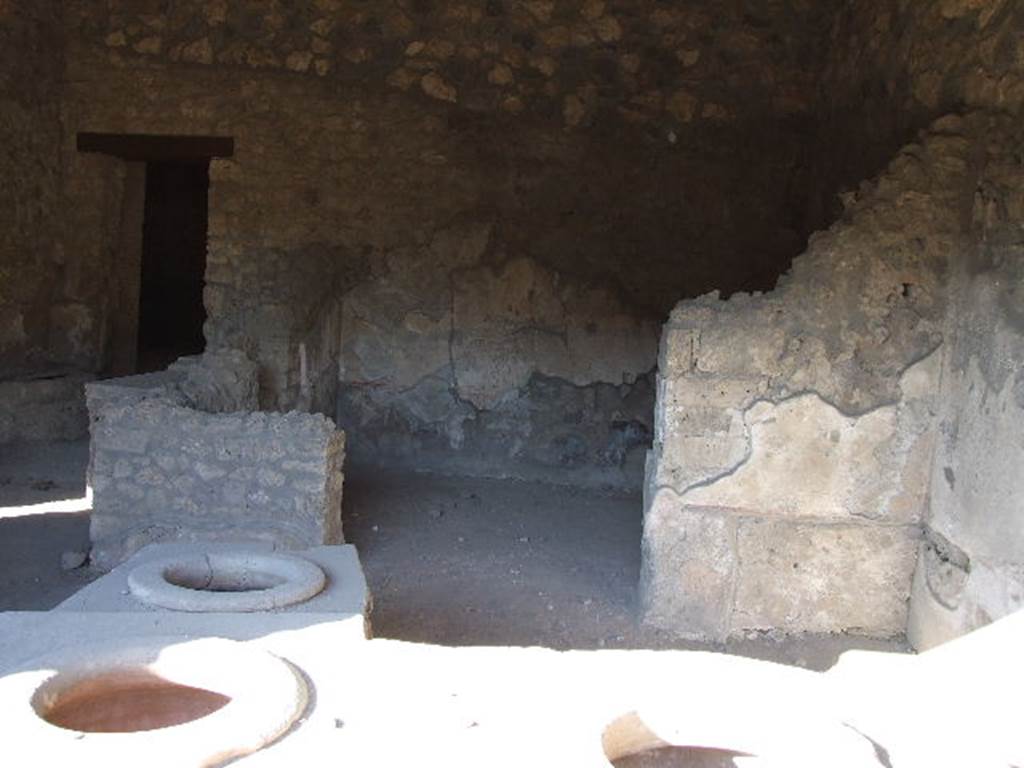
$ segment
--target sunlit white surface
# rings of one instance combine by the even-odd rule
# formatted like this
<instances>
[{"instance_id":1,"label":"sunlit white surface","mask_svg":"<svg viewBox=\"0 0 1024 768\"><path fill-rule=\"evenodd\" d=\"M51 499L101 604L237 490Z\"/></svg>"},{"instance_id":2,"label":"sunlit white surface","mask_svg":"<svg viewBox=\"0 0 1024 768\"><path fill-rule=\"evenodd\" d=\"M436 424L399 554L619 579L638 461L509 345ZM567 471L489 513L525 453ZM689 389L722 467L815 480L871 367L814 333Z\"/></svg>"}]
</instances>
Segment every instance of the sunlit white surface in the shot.
<instances>
[{"instance_id":1,"label":"sunlit white surface","mask_svg":"<svg viewBox=\"0 0 1024 768\"><path fill-rule=\"evenodd\" d=\"M0 519L49 514L60 514L83 513L91 511L92 507L92 488L87 488L85 496L50 501L33 504L12 506L0 506Z\"/></svg>"}]
</instances>

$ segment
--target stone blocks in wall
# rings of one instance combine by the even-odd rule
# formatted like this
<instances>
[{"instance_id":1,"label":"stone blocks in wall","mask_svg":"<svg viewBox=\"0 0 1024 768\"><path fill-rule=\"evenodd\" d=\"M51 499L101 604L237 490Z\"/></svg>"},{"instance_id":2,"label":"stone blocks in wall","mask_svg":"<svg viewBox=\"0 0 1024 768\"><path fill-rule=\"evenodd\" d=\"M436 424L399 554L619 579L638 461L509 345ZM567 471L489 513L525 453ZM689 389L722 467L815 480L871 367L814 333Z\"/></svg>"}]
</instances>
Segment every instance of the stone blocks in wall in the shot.
<instances>
[{"instance_id":1,"label":"stone blocks in wall","mask_svg":"<svg viewBox=\"0 0 1024 768\"><path fill-rule=\"evenodd\" d=\"M901 400L857 414L845 414L813 392L784 398L770 391L769 376L758 377L741 367L757 357L743 353L721 378L684 363L681 370L667 364L660 375L656 442L649 459L645 509L643 599L646 622L686 637L720 640L740 632L771 629L792 632L858 632L882 637L903 633L934 437L930 429L940 356L936 353L910 367L900 378ZM668 331L664 343L689 345L688 336ZM690 353L668 350L664 354L684 361ZM723 338L716 347L733 350Z\"/></svg>"},{"instance_id":2,"label":"stone blocks in wall","mask_svg":"<svg viewBox=\"0 0 1024 768\"><path fill-rule=\"evenodd\" d=\"M0 381L0 445L16 442L42 440L46 441L79 439L87 434L88 424L84 385L94 377L84 374L71 374L28 380Z\"/></svg>"},{"instance_id":3,"label":"stone blocks in wall","mask_svg":"<svg viewBox=\"0 0 1024 768\"><path fill-rule=\"evenodd\" d=\"M674 631L681 636L699 639L725 637L728 633L736 570L736 523L734 518L717 510L702 508L679 508L677 497L671 491L663 490L658 493L653 504L646 509L641 592L643 616L647 623Z\"/></svg>"},{"instance_id":4,"label":"stone blocks in wall","mask_svg":"<svg viewBox=\"0 0 1024 768\"><path fill-rule=\"evenodd\" d=\"M742 518L737 524L736 560L743 565L737 569L731 627L745 630L788 629L810 632L839 632L891 636L902 634L906 623L909 574L913 571L916 548L916 529L899 526L890 527L859 523L792 522L760 518Z\"/></svg>"},{"instance_id":5,"label":"stone blocks in wall","mask_svg":"<svg viewBox=\"0 0 1024 768\"><path fill-rule=\"evenodd\" d=\"M281 548L292 549L342 542L341 506L345 436L324 416L299 413L209 412L198 410L184 393L188 377L181 366L174 366L166 372L93 384L88 389L92 433L90 473L94 507L91 524L94 562L101 567L112 567L146 544L166 540L268 541ZM209 399L215 388L203 390L208 408L238 401L239 392L250 391L245 367L239 379L220 391L226 400Z\"/></svg>"},{"instance_id":6,"label":"stone blocks in wall","mask_svg":"<svg viewBox=\"0 0 1024 768\"><path fill-rule=\"evenodd\" d=\"M737 295L723 302L716 293L677 305L663 334L659 363L654 445L648 457L641 592L645 622L690 638L718 640L749 631L846 632L890 637L904 633L915 557L928 496L943 351L944 267L960 202L954 190L964 181L947 155L964 149L937 136L924 144L914 160L943 168L946 186L929 196L901 194L907 163L899 160L873 189L867 185L847 220L811 239L811 247L770 295Z\"/></svg>"},{"instance_id":7,"label":"stone blocks in wall","mask_svg":"<svg viewBox=\"0 0 1024 768\"><path fill-rule=\"evenodd\" d=\"M835 523L811 520L779 520L722 508L683 505L672 492L661 490L654 505L659 512L646 511L641 588L644 622L689 639L720 640L748 631L779 630L786 632L847 632L888 637L903 634L907 618L907 603L919 535L917 526L872 524L863 522Z\"/></svg>"},{"instance_id":8,"label":"stone blocks in wall","mask_svg":"<svg viewBox=\"0 0 1024 768\"><path fill-rule=\"evenodd\" d=\"M645 523L645 621L689 637L719 639L741 631L775 629L794 632L856 631L884 636L902 633L918 535L917 520L924 503L930 440L925 406L916 387L935 373L935 361L930 359L905 376L906 403L878 408L858 416L846 416L814 394L801 395L775 403L763 398L767 387L756 379L717 379L704 373L684 373L673 379L662 377L658 415L661 430L651 460ZM685 337L668 332L668 344Z\"/></svg>"},{"instance_id":9,"label":"stone blocks in wall","mask_svg":"<svg viewBox=\"0 0 1024 768\"><path fill-rule=\"evenodd\" d=\"M257 410L259 405L257 366L242 353L235 350L207 351L204 355L180 358L169 367L170 373L182 376L179 388L194 409L212 413Z\"/></svg>"}]
</instances>

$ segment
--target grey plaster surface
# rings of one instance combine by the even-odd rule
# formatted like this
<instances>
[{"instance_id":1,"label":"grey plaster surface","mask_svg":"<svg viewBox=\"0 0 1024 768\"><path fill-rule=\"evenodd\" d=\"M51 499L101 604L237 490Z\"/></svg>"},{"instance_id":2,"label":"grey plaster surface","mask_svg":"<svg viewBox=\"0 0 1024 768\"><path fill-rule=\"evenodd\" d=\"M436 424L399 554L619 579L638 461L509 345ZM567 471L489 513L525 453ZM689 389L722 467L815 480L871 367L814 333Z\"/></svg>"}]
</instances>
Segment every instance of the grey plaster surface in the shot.
<instances>
[{"instance_id":1,"label":"grey plaster surface","mask_svg":"<svg viewBox=\"0 0 1024 768\"><path fill-rule=\"evenodd\" d=\"M166 611L133 613L92 611L82 612L53 610L48 612L0 612L0 676L42 655L87 643L124 642L158 637L213 638L242 641L258 640L275 633L289 633L320 626L337 643L357 643L366 641L363 618L360 614L263 612L256 614L198 614Z\"/></svg>"},{"instance_id":2,"label":"grey plaster surface","mask_svg":"<svg viewBox=\"0 0 1024 768\"><path fill-rule=\"evenodd\" d=\"M155 607L135 597L130 591L128 581L129 575L137 566L170 557L187 557L209 553L269 553L274 551L271 545L264 542L231 544L211 542L207 543L175 543L150 545L103 577L92 583L53 609L60 612L146 613L174 613L165 609ZM326 575L326 585L322 591L309 600L258 614L260 616L285 614L362 615L369 612L371 602L366 582L355 546L350 545L317 547L289 554L307 559L320 567Z\"/></svg>"}]
</instances>

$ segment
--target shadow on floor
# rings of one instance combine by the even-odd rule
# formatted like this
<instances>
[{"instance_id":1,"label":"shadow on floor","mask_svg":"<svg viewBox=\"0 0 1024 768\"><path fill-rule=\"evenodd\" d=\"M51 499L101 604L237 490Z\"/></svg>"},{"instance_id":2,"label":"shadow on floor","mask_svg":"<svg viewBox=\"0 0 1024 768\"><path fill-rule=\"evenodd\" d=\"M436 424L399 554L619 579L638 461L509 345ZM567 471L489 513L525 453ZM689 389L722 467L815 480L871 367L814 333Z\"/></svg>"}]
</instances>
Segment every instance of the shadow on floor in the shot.
<instances>
[{"instance_id":1,"label":"shadow on floor","mask_svg":"<svg viewBox=\"0 0 1024 768\"><path fill-rule=\"evenodd\" d=\"M86 490L86 471L89 447L88 439L78 441L45 443L39 442L0 446L0 517L5 508L25 506L84 497Z\"/></svg>"},{"instance_id":2,"label":"shadow on floor","mask_svg":"<svg viewBox=\"0 0 1024 768\"><path fill-rule=\"evenodd\" d=\"M66 570L62 567L62 557L67 553L85 553L89 546L89 515L80 513L76 514L47 513L0 519L0 610L48 610L68 597L95 577L85 567Z\"/></svg>"}]
</instances>

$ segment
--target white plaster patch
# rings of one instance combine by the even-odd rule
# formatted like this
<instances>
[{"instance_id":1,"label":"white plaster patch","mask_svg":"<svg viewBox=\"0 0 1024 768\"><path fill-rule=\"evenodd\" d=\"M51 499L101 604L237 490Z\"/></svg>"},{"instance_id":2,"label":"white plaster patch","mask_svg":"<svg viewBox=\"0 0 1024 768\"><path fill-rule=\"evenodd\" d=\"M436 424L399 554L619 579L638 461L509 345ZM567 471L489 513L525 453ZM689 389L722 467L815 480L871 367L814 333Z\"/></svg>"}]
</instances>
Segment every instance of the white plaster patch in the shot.
<instances>
[{"instance_id":1,"label":"white plaster patch","mask_svg":"<svg viewBox=\"0 0 1024 768\"><path fill-rule=\"evenodd\" d=\"M858 417L847 417L815 395L805 395L777 404L759 402L746 412L745 420L750 430L750 457L736 471L708 485L690 490L686 495L686 504L736 508L762 514L790 517L844 518L859 515L879 517L888 485L878 453L893 438L896 427L896 407L887 406Z\"/></svg>"}]
</instances>

